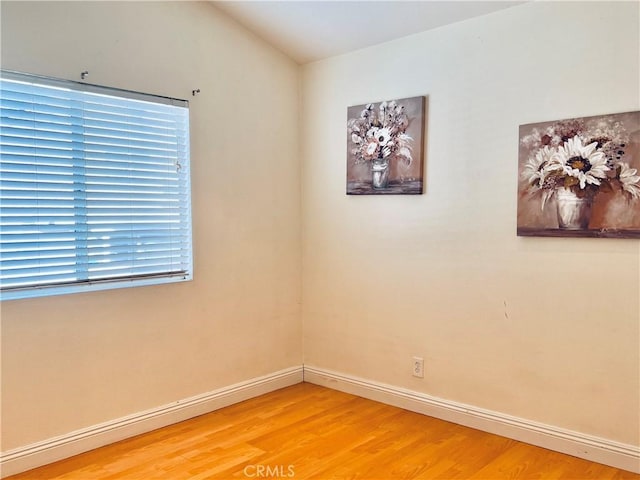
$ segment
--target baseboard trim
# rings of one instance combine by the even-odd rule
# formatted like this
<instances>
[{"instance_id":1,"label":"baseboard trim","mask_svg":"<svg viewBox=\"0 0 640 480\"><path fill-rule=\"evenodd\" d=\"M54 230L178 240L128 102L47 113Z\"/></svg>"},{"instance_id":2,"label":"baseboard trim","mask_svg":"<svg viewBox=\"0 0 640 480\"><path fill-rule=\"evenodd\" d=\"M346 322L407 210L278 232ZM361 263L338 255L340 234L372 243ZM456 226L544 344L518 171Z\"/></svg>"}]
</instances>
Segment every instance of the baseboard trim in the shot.
<instances>
[{"instance_id":1,"label":"baseboard trim","mask_svg":"<svg viewBox=\"0 0 640 480\"><path fill-rule=\"evenodd\" d=\"M304 381L352 394L444 420L459 424L563 453L640 474L640 451L639 447L552 426L468 405L442 399L418 392L311 366L304 365Z\"/></svg>"},{"instance_id":2,"label":"baseboard trim","mask_svg":"<svg viewBox=\"0 0 640 480\"><path fill-rule=\"evenodd\" d=\"M0 478L12 475L85 452L90 450L210 412L275 390L299 383L303 381L303 366L290 368L199 395L184 399L168 404L43 441L4 452L0 455Z\"/></svg>"},{"instance_id":3,"label":"baseboard trim","mask_svg":"<svg viewBox=\"0 0 640 480\"><path fill-rule=\"evenodd\" d=\"M282 388L305 381L438 418L521 441L538 446L640 474L640 448L633 446L504 414L430 396L426 394L311 366L300 366L283 370L169 404L5 452L0 453L0 478L12 475L191 418Z\"/></svg>"}]
</instances>

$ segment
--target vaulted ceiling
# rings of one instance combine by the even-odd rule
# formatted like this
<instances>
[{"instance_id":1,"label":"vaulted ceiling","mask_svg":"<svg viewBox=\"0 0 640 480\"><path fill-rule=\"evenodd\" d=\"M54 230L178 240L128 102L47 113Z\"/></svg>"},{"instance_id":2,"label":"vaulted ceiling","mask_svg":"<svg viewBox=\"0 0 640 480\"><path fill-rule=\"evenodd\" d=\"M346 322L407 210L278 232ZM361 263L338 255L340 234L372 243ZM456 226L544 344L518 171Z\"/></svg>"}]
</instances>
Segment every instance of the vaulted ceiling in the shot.
<instances>
[{"instance_id":1,"label":"vaulted ceiling","mask_svg":"<svg viewBox=\"0 0 640 480\"><path fill-rule=\"evenodd\" d=\"M449 1L433 0L411 1L237 1L224 0L210 2L296 61L302 64L352 51L398 38L482 15L523 3L523 1Z\"/></svg>"}]
</instances>

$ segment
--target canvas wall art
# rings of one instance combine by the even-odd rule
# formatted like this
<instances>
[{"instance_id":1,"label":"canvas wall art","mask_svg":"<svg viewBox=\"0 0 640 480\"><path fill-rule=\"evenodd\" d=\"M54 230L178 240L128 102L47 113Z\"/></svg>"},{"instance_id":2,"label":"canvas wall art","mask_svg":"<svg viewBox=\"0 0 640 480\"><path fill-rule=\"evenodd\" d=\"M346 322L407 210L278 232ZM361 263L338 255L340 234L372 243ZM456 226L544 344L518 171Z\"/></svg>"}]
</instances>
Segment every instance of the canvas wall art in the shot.
<instances>
[{"instance_id":1,"label":"canvas wall art","mask_svg":"<svg viewBox=\"0 0 640 480\"><path fill-rule=\"evenodd\" d=\"M425 112L425 97L421 96L359 105L348 107L347 114L347 194L353 195L382 194L421 194L423 190L423 155Z\"/></svg>"},{"instance_id":2,"label":"canvas wall art","mask_svg":"<svg viewBox=\"0 0 640 480\"><path fill-rule=\"evenodd\" d=\"M519 132L519 177L517 223L517 233L521 236L640 238L640 111L578 118L521 125Z\"/></svg>"}]
</instances>

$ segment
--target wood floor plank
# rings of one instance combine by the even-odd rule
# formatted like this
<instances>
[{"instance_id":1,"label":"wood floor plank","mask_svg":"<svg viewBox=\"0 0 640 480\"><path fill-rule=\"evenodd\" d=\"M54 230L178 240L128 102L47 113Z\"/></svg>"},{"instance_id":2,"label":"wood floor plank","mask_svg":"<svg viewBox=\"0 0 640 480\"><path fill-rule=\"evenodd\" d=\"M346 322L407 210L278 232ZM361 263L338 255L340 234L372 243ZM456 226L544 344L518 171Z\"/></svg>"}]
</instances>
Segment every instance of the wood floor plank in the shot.
<instances>
[{"instance_id":1,"label":"wood floor plank","mask_svg":"<svg viewBox=\"0 0 640 480\"><path fill-rule=\"evenodd\" d=\"M6 480L150 480L259 479L264 478L393 480L397 479L456 480L504 480L508 479L577 480L640 480L639 475L562 454L314 385L303 383L267 394L220 410L11 477Z\"/></svg>"}]
</instances>

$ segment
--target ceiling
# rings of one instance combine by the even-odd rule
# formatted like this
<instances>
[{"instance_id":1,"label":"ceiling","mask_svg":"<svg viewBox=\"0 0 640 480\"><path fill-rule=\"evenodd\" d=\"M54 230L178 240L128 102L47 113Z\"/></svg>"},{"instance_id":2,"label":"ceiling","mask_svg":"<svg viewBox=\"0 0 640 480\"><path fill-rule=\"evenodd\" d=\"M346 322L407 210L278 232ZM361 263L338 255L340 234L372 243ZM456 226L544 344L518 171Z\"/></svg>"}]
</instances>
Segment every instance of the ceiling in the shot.
<instances>
[{"instance_id":1,"label":"ceiling","mask_svg":"<svg viewBox=\"0 0 640 480\"><path fill-rule=\"evenodd\" d=\"M302 64L352 51L398 38L482 15L523 3L523 1L454 1L450 0L394 1L314 1L265 1L219 0L210 2L296 61Z\"/></svg>"}]
</instances>

